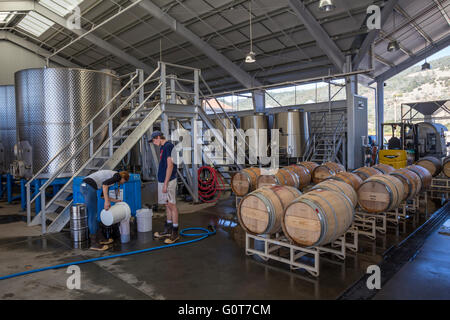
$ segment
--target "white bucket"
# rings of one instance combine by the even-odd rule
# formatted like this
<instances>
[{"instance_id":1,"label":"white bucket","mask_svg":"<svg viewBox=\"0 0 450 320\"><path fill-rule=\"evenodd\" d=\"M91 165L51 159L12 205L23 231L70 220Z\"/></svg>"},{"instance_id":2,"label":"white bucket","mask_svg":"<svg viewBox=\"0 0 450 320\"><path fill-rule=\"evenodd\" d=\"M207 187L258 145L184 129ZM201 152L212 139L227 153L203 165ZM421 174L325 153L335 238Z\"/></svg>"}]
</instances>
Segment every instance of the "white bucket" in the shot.
<instances>
[{"instance_id":1,"label":"white bucket","mask_svg":"<svg viewBox=\"0 0 450 320\"><path fill-rule=\"evenodd\" d=\"M119 202L114 205L108 210L102 210L101 213L100 217L102 222L105 226L110 226L114 224L118 223L125 219L129 219L131 216L131 210L127 203L123 202Z\"/></svg>"},{"instance_id":2,"label":"white bucket","mask_svg":"<svg viewBox=\"0 0 450 320\"><path fill-rule=\"evenodd\" d=\"M121 243L128 243L130 240L130 221L129 219L126 219L122 220L119 226L119 229L121 237Z\"/></svg>"},{"instance_id":3,"label":"white bucket","mask_svg":"<svg viewBox=\"0 0 450 320\"><path fill-rule=\"evenodd\" d=\"M152 231L152 219L153 213L151 209L143 208L145 209L141 209L137 210L136 216L137 222L137 228L138 232L147 232Z\"/></svg>"}]
</instances>

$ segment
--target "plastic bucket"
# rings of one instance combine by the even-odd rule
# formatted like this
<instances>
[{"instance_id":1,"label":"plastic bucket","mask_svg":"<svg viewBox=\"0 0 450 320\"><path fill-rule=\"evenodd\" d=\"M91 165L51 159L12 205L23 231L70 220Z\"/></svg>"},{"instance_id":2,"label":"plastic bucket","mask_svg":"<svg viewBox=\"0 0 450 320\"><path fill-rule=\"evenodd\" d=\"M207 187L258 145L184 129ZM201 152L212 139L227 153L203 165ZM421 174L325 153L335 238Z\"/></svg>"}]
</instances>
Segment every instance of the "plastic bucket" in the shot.
<instances>
[{"instance_id":1,"label":"plastic bucket","mask_svg":"<svg viewBox=\"0 0 450 320\"><path fill-rule=\"evenodd\" d=\"M129 219L131 216L131 210L128 204L124 202L119 202L114 205L108 210L102 210L100 215L101 221L105 226L110 226L117 223L121 222L122 220Z\"/></svg>"},{"instance_id":2,"label":"plastic bucket","mask_svg":"<svg viewBox=\"0 0 450 320\"><path fill-rule=\"evenodd\" d=\"M119 226L119 228L121 239L121 243L128 243L130 240L130 223L129 219L126 219L122 220Z\"/></svg>"},{"instance_id":3,"label":"plastic bucket","mask_svg":"<svg viewBox=\"0 0 450 320\"><path fill-rule=\"evenodd\" d=\"M141 209L137 210L136 216L137 222L137 231L140 232L147 232L152 231L152 219L153 213L151 209L143 208L145 209Z\"/></svg>"}]
</instances>

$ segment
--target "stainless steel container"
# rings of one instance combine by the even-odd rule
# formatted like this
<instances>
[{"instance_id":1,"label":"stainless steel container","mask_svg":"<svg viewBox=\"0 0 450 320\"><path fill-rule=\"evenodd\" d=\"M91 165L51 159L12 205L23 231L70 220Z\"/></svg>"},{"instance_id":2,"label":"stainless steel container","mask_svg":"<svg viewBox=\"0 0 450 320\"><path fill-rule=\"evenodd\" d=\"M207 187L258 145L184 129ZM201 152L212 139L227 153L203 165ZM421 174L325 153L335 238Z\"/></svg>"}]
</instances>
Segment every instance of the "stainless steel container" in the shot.
<instances>
[{"instance_id":1,"label":"stainless steel container","mask_svg":"<svg viewBox=\"0 0 450 320\"><path fill-rule=\"evenodd\" d=\"M307 113L296 110L275 114L274 118L273 129L279 129L280 149L280 154L284 155L290 158L298 158L303 156L308 138L309 133Z\"/></svg>"},{"instance_id":2,"label":"stainless steel container","mask_svg":"<svg viewBox=\"0 0 450 320\"><path fill-rule=\"evenodd\" d=\"M263 150L258 150L259 146L260 130L265 129L266 133L267 144L269 144L268 133L268 120L267 116L261 113L257 113L253 115L245 116L240 118L240 128L243 129L247 138L246 152L248 156L258 156L265 153ZM254 138L254 144L250 138L251 134L248 129L255 129L256 138Z\"/></svg>"},{"instance_id":3,"label":"stainless steel container","mask_svg":"<svg viewBox=\"0 0 450 320\"><path fill-rule=\"evenodd\" d=\"M225 118L218 119L214 119L213 121L214 127L220 131L224 140L226 139L226 133L228 129L234 130L236 124L234 118L227 119L229 118L223 117Z\"/></svg>"},{"instance_id":4,"label":"stainless steel container","mask_svg":"<svg viewBox=\"0 0 450 320\"><path fill-rule=\"evenodd\" d=\"M72 242L75 246L79 246L78 242L83 242L88 241L89 237L89 232L87 220L87 210L85 204L76 204L71 207L70 222L70 231Z\"/></svg>"},{"instance_id":5,"label":"stainless steel container","mask_svg":"<svg viewBox=\"0 0 450 320\"><path fill-rule=\"evenodd\" d=\"M6 86L0 86L0 141L3 146L4 150L4 161L2 164L0 158L0 172L8 172L10 165L14 160L14 146L16 143L16 113L15 94L15 90L13 85L8 85Z\"/></svg>"},{"instance_id":6,"label":"stainless steel container","mask_svg":"<svg viewBox=\"0 0 450 320\"><path fill-rule=\"evenodd\" d=\"M59 68L45 68L43 69L27 69L16 72L15 76L17 123L17 133L19 141L28 141L33 149L33 171L36 172L40 169L58 152L62 149L79 130L91 120L94 116L114 95L119 87L119 79L110 73L81 69ZM63 162L69 158L89 136L87 129L82 138L75 141L67 148L67 152L42 173L49 175L57 170ZM89 157L88 148L72 161L64 172L69 174L75 172ZM117 105L113 104L109 106L107 111L94 122L95 131L107 118ZM95 141L96 146L102 143L107 132L107 127L102 136Z\"/></svg>"}]
</instances>

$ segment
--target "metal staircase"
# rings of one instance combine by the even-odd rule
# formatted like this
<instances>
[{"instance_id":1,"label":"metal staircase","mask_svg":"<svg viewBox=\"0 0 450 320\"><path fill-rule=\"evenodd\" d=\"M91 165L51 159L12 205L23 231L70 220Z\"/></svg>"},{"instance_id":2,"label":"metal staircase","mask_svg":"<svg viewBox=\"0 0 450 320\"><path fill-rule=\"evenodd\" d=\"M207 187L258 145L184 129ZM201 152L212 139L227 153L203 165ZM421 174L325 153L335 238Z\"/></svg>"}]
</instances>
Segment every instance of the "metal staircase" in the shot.
<instances>
[{"instance_id":1,"label":"metal staircase","mask_svg":"<svg viewBox=\"0 0 450 320\"><path fill-rule=\"evenodd\" d=\"M311 128L312 133L307 143L307 148L302 161L311 161L319 163L332 162L336 162L345 165L346 159L346 147L345 143L346 127L346 118L345 113L329 112L319 112L321 113L316 113L312 121Z\"/></svg>"},{"instance_id":2,"label":"metal staircase","mask_svg":"<svg viewBox=\"0 0 450 320\"><path fill-rule=\"evenodd\" d=\"M204 145L203 134L205 129L216 129L201 106L199 85L200 81L205 81L201 78L200 70L166 63L160 62L157 69L144 80L142 69L130 74L130 79L106 105L82 128L73 137L59 152L26 183L27 209L27 220L29 225L36 225L41 224L43 234L61 231L70 220L70 208L73 202L73 182L76 176L85 176L97 170L106 169L113 170L139 141L150 131L157 120L161 119L161 128L163 132L169 133L169 121L178 121L184 128L195 132L194 126L203 125L196 142L193 138L191 148L192 160L196 159L195 147ZM179 169L179 176L193 197L194 201L198 201L198 179L197 174L198 162L193 161L189 164L182 163ZM205 153L201 152L201 163L215 166L226 178L231 179L231 172L243 168L236 161L235 152L219 137L218 141L228 155L233 156L234 162L228 166L230 171L225 170L225 165L218 164L218 159L212 159ZM70 177L65 185L51 198L47 196L47 190L55 179L67 176L69 171ZM52 173L41 187L32 195L31 187L36 179L40 179L43 173L56 165L57 169ZM167 75L168 68L184 69L193 72L193 79L178 78L172 75ZM70 170L74 160L84 159L85 154L89 154L87 160L77 167L75 172ZM107 111L109 116L98 128L94 128L94 121L101 116L105 117ZM32 207L40 199L40 210L32 219L31 215ZM107 136L100 145L96 146L96 142L104 135L107 130ZM116 104L121 104L110 113L108 108ZM75 143L80 146L74 152L70 147ZM129 93L123 101L123 94L128 87ZM217 117L229 117L222 108L223 113ZM152 161L156 160L157 154L152 151ZM159 93L159 101L156 105L155 93ZM127 111L128 115L123 118L123 111ZM153 88L148 92L143 91L148 87ZM51 222L47 228L47 221Z\"/></svg>"}]
</instances>

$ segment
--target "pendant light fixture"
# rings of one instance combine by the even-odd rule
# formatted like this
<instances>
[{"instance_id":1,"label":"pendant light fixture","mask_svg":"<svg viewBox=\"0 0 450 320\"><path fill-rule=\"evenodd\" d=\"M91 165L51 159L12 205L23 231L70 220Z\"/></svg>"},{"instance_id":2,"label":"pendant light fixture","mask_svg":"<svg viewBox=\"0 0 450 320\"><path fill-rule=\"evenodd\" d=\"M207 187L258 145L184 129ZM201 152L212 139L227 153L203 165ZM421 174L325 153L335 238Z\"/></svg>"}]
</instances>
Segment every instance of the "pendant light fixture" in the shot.
<instances>
[{"instance_id":1,"label":"pendant light fixture","mask_svg":"<svg viewBox=\"0 0 450 320\"><path fill-rule=\"evenodd\" d=\"M319 9L324 12L330 12L337 8L335 4L334 4L333 0L321 0L319 4Z\"/></svg>"},{"instance_id":2,"label":"pendant light fixture","mask_svg":"<svg viewBox=\"0 0 450 320\"><path fill-rule=\"evenodd\" d=\"M395 52L400 50L400 45L398 41L397 40L394 40L390 41L387 47L387 51L390 52ZM393 12L393 32L397 31L396 30L395 15L395 9Z\"/></svg>"},{"instance_id":3,"label":"pendant light fixture","mask_svg":"<svg viewBox=\"0 0 450 320\"><path fill-rule=\"evenodd\" d=\"M253 43L252 36L253 38L252 29L252 9L251 2L250 0L249 9L250 35L250 52L246 55L245 62L248 63L252 63L256 62L256 56L254 52L253 51Z\"/></svg>"}]
</instances>

